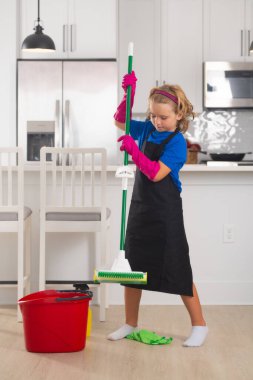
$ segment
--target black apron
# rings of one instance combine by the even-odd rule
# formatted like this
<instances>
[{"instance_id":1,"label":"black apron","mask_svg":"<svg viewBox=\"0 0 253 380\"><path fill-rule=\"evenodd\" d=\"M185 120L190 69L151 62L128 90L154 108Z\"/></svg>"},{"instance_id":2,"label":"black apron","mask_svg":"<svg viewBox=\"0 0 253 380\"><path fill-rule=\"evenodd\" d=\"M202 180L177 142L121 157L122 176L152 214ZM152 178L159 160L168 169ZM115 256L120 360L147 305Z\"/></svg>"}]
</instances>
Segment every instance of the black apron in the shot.
<instances>
[{"instance_id":1,"label":"black apron","mask_svg":"<svg viewBox=\"0 0 253 380\"><path fill-rule=\"evenodd\" d=\"M189 256L189 249L185 233L183 217L182 200L179 192L170 175L158 182L151 181L137 168L131 203L129 213L126 233L125 246L125 253L128 260L133 271L138 271L147 272L148 280L147 285L126 285L130 287L175 294L193 296L192 289L193 282L192 273ZM149 136L154 130L150 132L143 144L142 151L149 159L158 161L164 150L165 146L179 131L177 128L176 131L169 135L161 144L157 144L147 141Z\"/></svg>"}]
</instances>

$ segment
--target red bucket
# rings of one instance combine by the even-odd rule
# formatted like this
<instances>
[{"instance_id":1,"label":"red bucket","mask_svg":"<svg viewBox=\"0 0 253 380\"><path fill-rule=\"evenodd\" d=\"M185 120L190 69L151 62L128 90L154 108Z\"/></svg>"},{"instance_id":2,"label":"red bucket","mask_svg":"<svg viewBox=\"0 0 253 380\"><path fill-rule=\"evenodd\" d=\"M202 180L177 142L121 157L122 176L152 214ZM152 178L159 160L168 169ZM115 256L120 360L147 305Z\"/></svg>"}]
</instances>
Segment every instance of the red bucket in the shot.
<instances>
[{"instance_id":1,"label":"red bucket","mask_svg":"<svg viewBox=\"0 0 253 380\"><path fill-rule=\"evenodd\" d=\"M23 318L24 333L26 349L31 352L68 352L79 351L85 348L86 341L86 336L87 322L89 303L92 297L92 292L88 291L83 292L77 291L46 290L30 294L22 298L18 302Z\"/></svg>"}]
</instances>

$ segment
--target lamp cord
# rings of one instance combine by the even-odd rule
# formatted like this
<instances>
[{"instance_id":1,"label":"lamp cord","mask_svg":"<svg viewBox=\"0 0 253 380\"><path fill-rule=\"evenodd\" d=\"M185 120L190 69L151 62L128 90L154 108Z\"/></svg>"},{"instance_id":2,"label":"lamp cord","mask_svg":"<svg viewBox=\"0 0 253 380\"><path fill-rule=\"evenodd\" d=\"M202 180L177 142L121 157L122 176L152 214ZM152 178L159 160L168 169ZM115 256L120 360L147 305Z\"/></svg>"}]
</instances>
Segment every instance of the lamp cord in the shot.
<instances>
[{"instance_id":1,"label":"lamp cord","mask_svg":"<svg viewBox=\"0 0 253 380\"><path fill-rule=\"evenodd\" d=\"M40 22L40 0L38 0L38 22Z\"/></svg>"}]
</instances>

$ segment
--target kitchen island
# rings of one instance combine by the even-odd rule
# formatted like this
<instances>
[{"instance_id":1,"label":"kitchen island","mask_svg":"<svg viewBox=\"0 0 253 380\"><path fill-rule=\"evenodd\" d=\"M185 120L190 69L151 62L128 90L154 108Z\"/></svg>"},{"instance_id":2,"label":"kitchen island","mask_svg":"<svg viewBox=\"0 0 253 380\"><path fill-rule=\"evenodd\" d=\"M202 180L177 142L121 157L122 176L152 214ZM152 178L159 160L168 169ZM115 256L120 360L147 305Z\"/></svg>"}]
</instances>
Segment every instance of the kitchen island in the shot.
<instances>
[{"instance_id":1,"label":"kitchen island","mask_svg":"<svg viewBox=\"0 0 253 380\"><path fill-rule=\"evenodd\" d=\"M197 165L185 165L180 172L183 189L182 193L185 227L190 249L190 256L193 270L194 280L197 284L201 300L205 304L253 304L253 284L252 269L253 265L252 230L253 201L253 166L221 166L213 167L202 164ZM83 234L48 234L47 241L47 278L58 280L84 280L92 278L95 263L87 253L99 249L98 239L93 239L91 234L84 235ZM38 287L39 239L39 165L31 164L25 166L25 203L33 210L32 221L32 291L36 291ZM111 223L111 236L110 243L111 247L109 268L119 249L120 218L121 202L121 181L115 177L116 165L108 165L108 180L107 203L112 212ZM8 262L15 254L15 243L11 238L2 242L1 250L5 255L2 262L8 265L7 269L2 265L0 269L1 279L15 279L16 272ZM182 304L179 296L158 293L154 296L152 292L144 292L142 304ZM109 304L123 304L123 287L114 284L109 286ZM1 294L0 303L11 303L16 301L16 294L14 289L6 289ZM127 207L129 207L133 185L133 179L129 183Z\"/></svg>"}]
</instances>

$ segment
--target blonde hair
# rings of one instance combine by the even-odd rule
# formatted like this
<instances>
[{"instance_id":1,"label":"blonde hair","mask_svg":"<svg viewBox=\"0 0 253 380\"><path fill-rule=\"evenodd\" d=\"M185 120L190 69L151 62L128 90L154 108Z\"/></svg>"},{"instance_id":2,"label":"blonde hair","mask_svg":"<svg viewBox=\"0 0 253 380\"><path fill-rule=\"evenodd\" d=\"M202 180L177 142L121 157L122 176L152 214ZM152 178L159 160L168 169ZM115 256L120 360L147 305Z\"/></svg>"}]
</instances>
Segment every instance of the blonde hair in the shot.
<instances>
[{"instance_id":1,"label":"blonde hair","mask_svg":"<svg viewBox=\"0 0 253 380\"><path fill-rule=\"evenodd\" d=\"M179 85L173 85L165 84L159 87L155 87L151 89L148 100L150 105L151 101L156 103L171 104L173 107L175 113L183 117L179 121L178 119L177 126L183 134L188 130L190 120L195 118L196 114L193 110L193 107L182 89ZM164 95L154 92L157 90L163 91L173 95L173 96L177 98L178 104L177 104L171 99ZM148 107L148 114L147 116L150 120L150 110Z\"/></svg>"}]
</instances>

